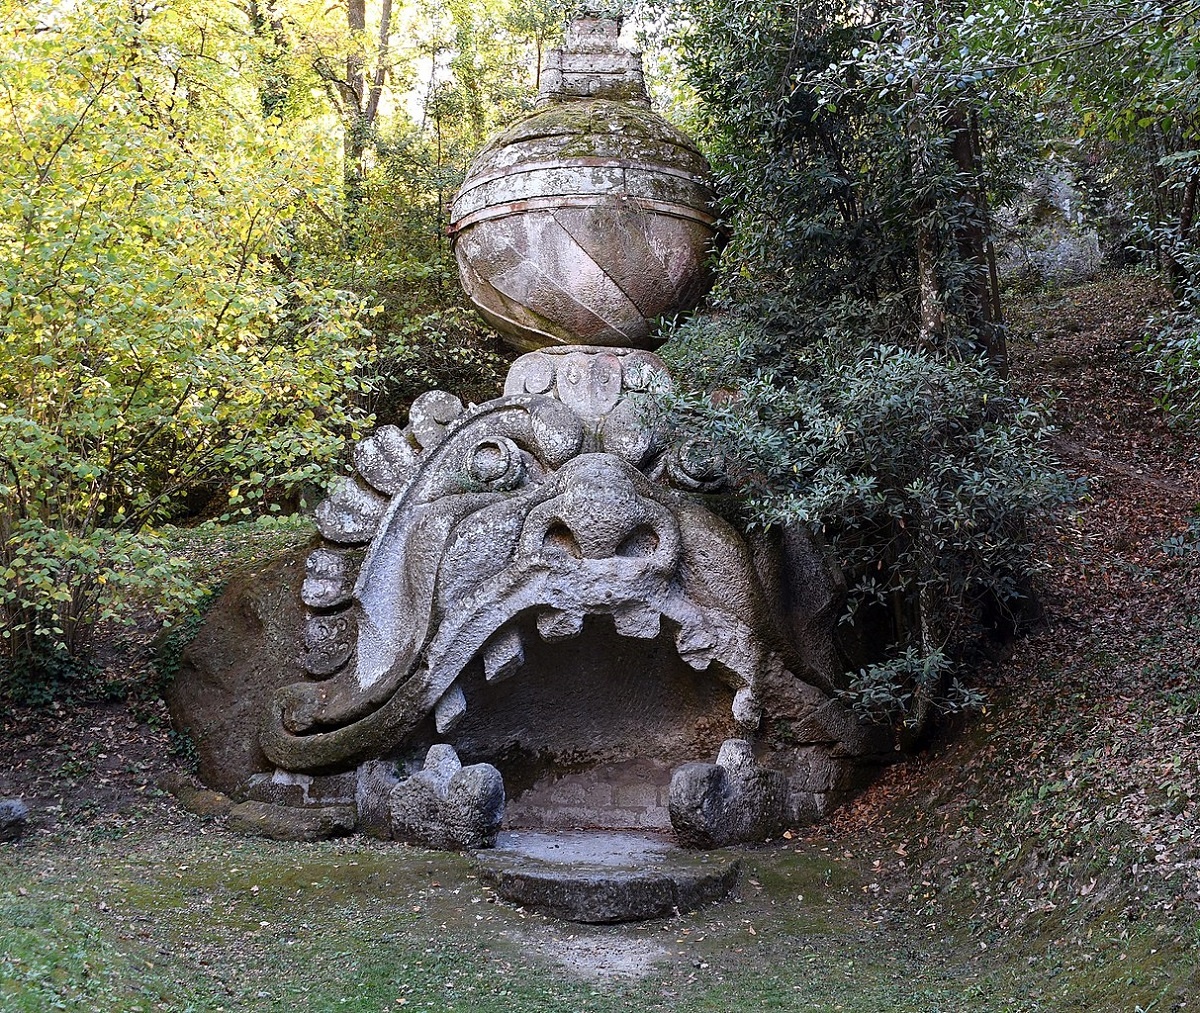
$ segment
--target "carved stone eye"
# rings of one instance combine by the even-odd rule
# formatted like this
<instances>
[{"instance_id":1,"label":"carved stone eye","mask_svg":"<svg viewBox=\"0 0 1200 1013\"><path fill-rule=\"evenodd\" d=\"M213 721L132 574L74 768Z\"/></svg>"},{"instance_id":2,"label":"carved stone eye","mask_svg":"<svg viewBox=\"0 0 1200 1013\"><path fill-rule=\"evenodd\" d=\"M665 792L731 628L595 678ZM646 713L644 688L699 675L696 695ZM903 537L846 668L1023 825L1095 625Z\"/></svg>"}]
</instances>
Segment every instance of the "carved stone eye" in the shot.
<instances>
[{"instance_id":1,"label":"carved stone eye","mask_svg":"<svg viewBox=\"0 0 1200 1013\"><path fill-rule=\"evenodd\" d=\"M522 484L526 476L526 464L520 448L510 439L501 437L484 440L477 444L467 461L467 472L473 481L492 490L508 491Z\"/></svg>"},{"instance_id":2,"label":"carved stone eye","mask_svg":"<svg viewBox=\"0 0 1200 1013\"><path fill-rule=\"evenodd\" d=\"M677 447L668 455L667 468L671 482L678 487L697 492L714 492L726 485L725 464L719 451L708 443L697 440L687 440Z\"/></svg>"}]
</instances>

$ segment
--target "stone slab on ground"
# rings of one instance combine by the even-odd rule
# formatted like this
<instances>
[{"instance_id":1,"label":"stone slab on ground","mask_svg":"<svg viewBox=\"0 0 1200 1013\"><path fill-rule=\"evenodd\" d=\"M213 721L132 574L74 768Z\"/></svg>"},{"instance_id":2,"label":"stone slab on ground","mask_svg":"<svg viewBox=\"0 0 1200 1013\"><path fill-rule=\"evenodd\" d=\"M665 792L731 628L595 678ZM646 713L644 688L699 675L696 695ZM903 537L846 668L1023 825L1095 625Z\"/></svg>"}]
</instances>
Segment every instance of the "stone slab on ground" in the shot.
<instances>
[{"instance_id":1,"label":"stone slab on ground","mask_svg":"<svg viewBox=\"0 0 1200 1013\"><path fill-rule=\"evenodd\" d=\"M473 853L483 881L497 890L502 898L571 921L590 923L619 923L671 916L726 897L735 887L740 871L740 859L728 853L691 854L661 836L630 833L598 832L512 832L500 834L495 849Z\"/></svg>"}]
</instances>

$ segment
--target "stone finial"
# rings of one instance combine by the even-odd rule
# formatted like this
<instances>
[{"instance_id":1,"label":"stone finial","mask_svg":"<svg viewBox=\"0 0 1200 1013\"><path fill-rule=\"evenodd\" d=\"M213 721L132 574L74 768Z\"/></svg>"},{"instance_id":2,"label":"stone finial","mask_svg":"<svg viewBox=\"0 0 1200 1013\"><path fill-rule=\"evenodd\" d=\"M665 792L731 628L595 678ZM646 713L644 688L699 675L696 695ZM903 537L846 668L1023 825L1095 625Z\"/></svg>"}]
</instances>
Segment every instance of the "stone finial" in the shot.
<instances>
[{"instance_id":1,"label":"stone finial","mask_svg":"<svg viewBox=\"0 0 1200 1013\"><path fill-rule=\"evenodd\" d=\"M546 54L541 71L541 84L537 102L538 106L582 99L602 99L625 102L649 109L650 103L645 83L641 54L624 48L619 41L623 13L621 4L594 2L583 5L582 13L568 24L563 46Z\"/></svg>"}]
</instances>

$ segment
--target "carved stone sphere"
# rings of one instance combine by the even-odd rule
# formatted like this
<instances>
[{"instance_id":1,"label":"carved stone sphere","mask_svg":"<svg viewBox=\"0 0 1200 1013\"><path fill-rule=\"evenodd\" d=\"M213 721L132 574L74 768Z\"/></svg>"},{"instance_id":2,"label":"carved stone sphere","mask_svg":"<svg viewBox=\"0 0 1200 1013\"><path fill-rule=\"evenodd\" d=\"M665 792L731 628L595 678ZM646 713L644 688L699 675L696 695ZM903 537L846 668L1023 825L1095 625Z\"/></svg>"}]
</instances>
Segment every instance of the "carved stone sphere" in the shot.
<instances>
[{"instance_id":1,"label":"carved stone sphere","mask_svg":"<svg viewBox=\"0 0 1200 1013\"><path fill-rule=\"evenodd\" d=\"M694 309L712 284L707 265L716 232L709 165L687 137L653 112L625 102L583 99L544 107L496 136L475 159L453 205L451 233L465 291L482 315L516 347L527 351L553 343L653 348L652 323L656 318Z\"/></svg>"}]
</instances>

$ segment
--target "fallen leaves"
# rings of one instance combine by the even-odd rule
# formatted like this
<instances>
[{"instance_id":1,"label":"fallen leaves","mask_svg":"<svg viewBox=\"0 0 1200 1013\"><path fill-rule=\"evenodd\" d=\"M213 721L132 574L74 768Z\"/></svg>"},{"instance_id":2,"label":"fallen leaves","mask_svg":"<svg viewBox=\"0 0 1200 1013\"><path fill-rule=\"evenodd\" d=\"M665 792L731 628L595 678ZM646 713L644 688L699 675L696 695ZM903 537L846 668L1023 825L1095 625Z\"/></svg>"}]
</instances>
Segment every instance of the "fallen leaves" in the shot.
<instances>
[{"instance_id":1,"label":"fallen leaves","mask_svg":"<svg viewBox=\"0 0 1200 1013\"><path fill-rule=\"evenodd\" d=\"M1200 436L1167 428L1145 388L1130 349L1162 293L1146 278L1120 276L1078 289L1069 302L1051 297L1015 318L1025 334L1013 342L1017 382L1031 396L1054 399L1062 462L1088 489L1068 538L1042 546L1050 566L1041 593L1045 622L981 675L991 703L986 718L960 738L894 767L815 835L844 854L886 846L909 861L886 875L911 897L928 896L944 869L948 885L980 896L1027 897L1031 912L1063 904L1046 896L1050 883L1068 882L1077 901L1123 891L1138 904L1193 911L1200 907L1200 596L1200 538L1192 538L1200 505ZM985 878L958 874L983 869Z\"/></svg>"}]
</instances>

